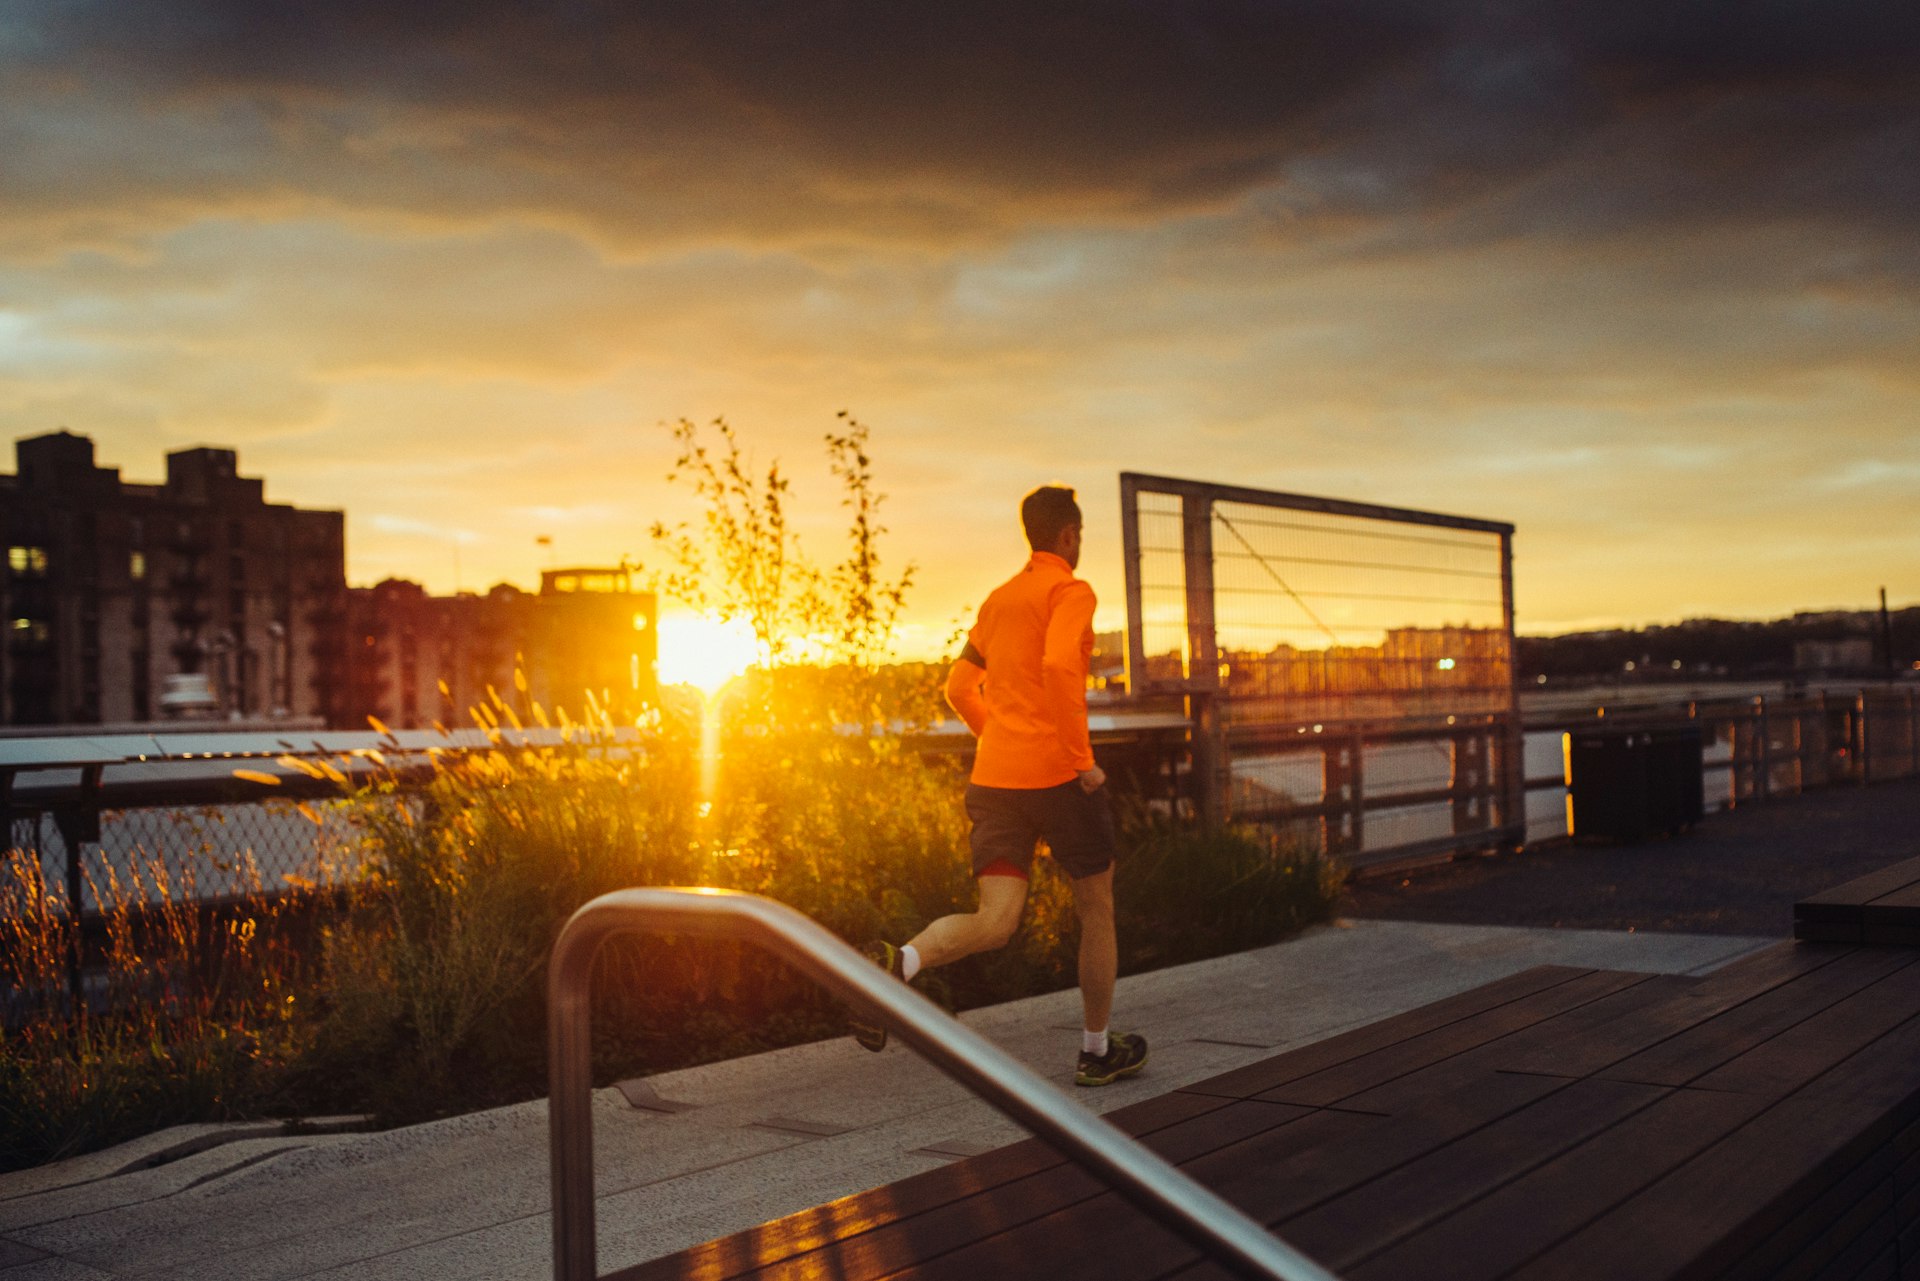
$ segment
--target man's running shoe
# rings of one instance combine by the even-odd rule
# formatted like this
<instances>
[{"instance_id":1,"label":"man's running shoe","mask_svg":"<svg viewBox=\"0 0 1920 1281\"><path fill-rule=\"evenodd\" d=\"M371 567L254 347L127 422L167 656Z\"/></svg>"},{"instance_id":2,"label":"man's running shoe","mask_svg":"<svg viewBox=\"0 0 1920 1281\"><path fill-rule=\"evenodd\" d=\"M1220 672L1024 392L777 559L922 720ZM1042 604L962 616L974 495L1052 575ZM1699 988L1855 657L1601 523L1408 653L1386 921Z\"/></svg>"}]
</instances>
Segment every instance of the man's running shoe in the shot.
<instances>
[{"instance_id":1,"label":"man's running shoe","mask_svg":"<svg viewBox=\"0 0 1920 1281\"><path fill-rule=\"evenodd\" d=\"M885 1024L874 1020L868 1015L856 1010L850 1013L850 1023L854 1039L862 1048L875 1052L883 1050L888 1042L888 1030ZM863 949L864 954L895 978L904 980L902 954L898 947L883 941L873 941Z\"/></svg>"},{"instance_id":2,"label":"man's running shoe","mask_svg":"<svg viewBox=\"0 0 1920 1281\"><path fill-rule=\"evenodd\" d=\"M1108 1050L1103 1056L1083 1051L1079 1056L1075 1084L1084 1087L1104 1086L1140 1070L1149 1057L1146 1038L1137 1034L1117 1034L1109 1032L1108 1037Z\"/></svg>"}]
</instances>

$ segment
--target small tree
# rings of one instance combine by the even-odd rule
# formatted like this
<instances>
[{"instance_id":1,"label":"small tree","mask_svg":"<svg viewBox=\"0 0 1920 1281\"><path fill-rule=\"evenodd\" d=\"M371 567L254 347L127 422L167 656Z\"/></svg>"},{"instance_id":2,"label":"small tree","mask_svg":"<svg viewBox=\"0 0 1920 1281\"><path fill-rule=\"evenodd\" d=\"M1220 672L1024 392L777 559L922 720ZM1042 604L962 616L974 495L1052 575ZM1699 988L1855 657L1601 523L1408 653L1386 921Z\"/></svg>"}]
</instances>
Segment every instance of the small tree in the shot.
<instances>
[{"instance_id":1,"label":"small tree","mask_svg":"<svg viewBox=\"0 0 1920 1281\"><path fill-rule=\"evenodd\" d=\"M843 487L841 504L849 513L847 557L824 575L805 555L786 515L791 487L777 460L760 475L743 453L734 429L721 418L710 424L717 443L707 444L700 429L683 417L670 429L679 452L667 479L690 484L705 508L697 526L653 524L650 535L670 567L658 580L659 588L687 605L726 620L745 619L752 629L763 666L771 668L814 656L867 673L890 657L892 637L915 571L911 563L893 580L881 574L880 540L887 531L877 517L886 496L874 490L869 428L841 410L842 431L825 435L830 468Z\"/></svg>"},{"instance_id":2,"label":"small tree","mask_svg":"<svg viewBox=\"0 0 1920 1281\"><path fill-rule=\"evenodd\" d=\"M789 486L776 459L760 480L753 474L731 426L717 417L711 425L720 443L711 450L692 421L682 418L670 429L680 452L668 474L669 482L687 481L706 506L698 537L684 523L671 527L656 521L650 535L672 566L660 580L661 588L684 603L728 621L743 617L752 629L763 665L774 666L790 658L798 642L821 629L827 611L819 574L804 557L785 513Z\"/></svg>"},{"instance_id":3,"label":"small tree","mask_svg":"<svg viewBox=\"0 0 1920 1281\"><path fill-rule=\"evenodd\" d=\"M874 492L870 456L867 451L870 429L843 410L837 416L845 423L845 434L826 434L831 469L843 484L842 506L852 511L848 534L848 557L832 572L831 581L838 613L837 651L842 659L857 668L870 669L891 656L891 639L916 568L909 562L898 578L888 581L880 573L879 539L888 531L876 518L886 495Z\"/></svg>"}]
</instances>

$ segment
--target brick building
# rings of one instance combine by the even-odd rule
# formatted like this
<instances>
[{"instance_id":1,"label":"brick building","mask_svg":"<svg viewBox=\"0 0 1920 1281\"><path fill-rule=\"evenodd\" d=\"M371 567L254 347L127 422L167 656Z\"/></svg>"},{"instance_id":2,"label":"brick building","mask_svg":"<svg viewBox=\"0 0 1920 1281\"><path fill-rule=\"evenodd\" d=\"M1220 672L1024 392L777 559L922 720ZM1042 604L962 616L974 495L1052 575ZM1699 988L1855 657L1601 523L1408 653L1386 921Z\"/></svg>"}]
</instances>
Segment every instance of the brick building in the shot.
<instances>
[{"instance_id":1,"label":"brick building","mask_svg":"<svg viewBox=\"0 0 1920 1281\"><path fill-rule=\"evenodd\" d=\"M218 716L341 718L344 581L344 513L265 502L263 481L239 475L234 450L200 447L168 454L163 484L125 483L116 469L96 466L92 439L63 431L16 442L16 475L0 474L0 529L7 555L0 573L0 725L135 723L159 719L167 691L198 691L198 710Z\"/></svg>"}]
</instances>

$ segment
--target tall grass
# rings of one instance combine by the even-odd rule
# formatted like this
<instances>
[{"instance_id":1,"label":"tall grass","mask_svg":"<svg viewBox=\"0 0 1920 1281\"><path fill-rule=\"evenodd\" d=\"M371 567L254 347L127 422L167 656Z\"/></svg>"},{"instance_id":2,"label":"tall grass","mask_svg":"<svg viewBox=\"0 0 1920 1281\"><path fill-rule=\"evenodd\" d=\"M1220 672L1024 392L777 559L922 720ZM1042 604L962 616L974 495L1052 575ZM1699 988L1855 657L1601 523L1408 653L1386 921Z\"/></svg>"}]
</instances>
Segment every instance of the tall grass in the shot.
<instances>
[{"instance_id":1,"label":"tall grass","mask_svg":"<svg viewBox=\"0 0 1920 1281\"><path fill-rule=\"evenodd\" d=\"M249 1116L270 1105L285 1072L300 1052L305 968L285 924L308 907L304 895L268 896L250 857L233 867L218 909L205 907L192 869L174 872L164 859L141 852L121 864L95 855L86 865L84 879L99 912L92 928L84 930L64 885L47 881L38 854L10 849L0 865L0 976L8 990L4 1024L0 1029L0 1168L12 1169L119 1142L169 1124ZM85 983L75 990L75 967L84 963Z\"/></svg>"},{"instance_id":2,"label":"tall grass","mask_svg":"<svg viewBox=\"0 0 1920 1281\"><path fill-rule=\"evenodd\" d=\"M388 778L355 793L369 862L354 912L327 936L323 1017L301 1074L302 1095L316 1106L369 1107L394 1122L538 1095L544 1087L544 964L555 935L572 909L600 892L630 885L704 884L764 895L799 909L855 945L878 936L902 941L935 917L974 906L959 766L906 751L897 738L843 733L756 705L768 689L748 690L723 736L711 795L702 795L696 728L668 717L648 726L642 744L621 748L591 723L566 747L443 757L423 789L406 793ZM840 1034L845 1015L828 996L763 953L707 939L625 938L608 945L595 976L596 1072L604 1080ZM1116 880L1125 973L1267 943L1327 914L1339 889L1328 863L1248 829L1202 834L1133 806L1122 821L1124 856ZM1070 986L1075 980L1077 925L1068 884L1042 859L1021 929L1009 947L931 974L934 996L961 1009Z\"/></svg>"},{"instance_id":3,"label":"tall grass","mask_svg":"<svg viewBox=\"0 0 1920 1281\"><path fill-rule=\"evenodd\" d=\"M321 891L269 897L243 861L247 885L215 913L195 904L199 891L157 862L90 868L104 932L92 945L90 1000L71 1000L69 962L81 944L62 889L44 883L35 856L7 855L0 934L12 1002L0 1048L0 1158L9 1168L112 1143L163 1124L279 1112L366 1111L394 1124L537 1096L544 1092L544 971L552 941L569 913L595 894L631 885L712 885L766 895L800 909L854 944L879 936L902 941L936 916L973 907L960 765L906 751L898 738L836 732L803 715L772 716L749 689L722 734L711 793L703 795L699 728L685 718L656 716L618 739L604 719L571 724L562 746L437 754L424 778L388 770L355 787L327 763L306 766L339 781L361 845L361 868L303 940L287 927ZM595 1070L602 1081L840 1034L845 1015L829 997L761 952L708 939L618 938L603 951L595 974ZM1338 884L1331 866L1249 830L1203 834L1134 806L1125 811L1116 886L1124 973L1270 942L1329 912ZM1040 860L1023 925L1010 946L932 973L930 993L962 1009L1072 985L1078 932L1067 883ZM481 718L496 733L512 732L499 706Z\"/></svg>"}]
</instances>

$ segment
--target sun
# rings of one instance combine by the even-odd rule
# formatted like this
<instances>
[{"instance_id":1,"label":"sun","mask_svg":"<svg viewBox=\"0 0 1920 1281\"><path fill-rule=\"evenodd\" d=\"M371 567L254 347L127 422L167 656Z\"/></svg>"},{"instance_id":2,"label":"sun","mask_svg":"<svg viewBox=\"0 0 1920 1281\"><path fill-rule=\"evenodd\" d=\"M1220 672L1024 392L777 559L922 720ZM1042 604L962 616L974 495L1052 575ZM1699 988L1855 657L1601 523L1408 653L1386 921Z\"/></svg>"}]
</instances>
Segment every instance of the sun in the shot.
<instances>
[{"instance_id":1,"label":"sun","mask_svg":"<svg viewBox=\"0 0 1920 1281\"><path fill-rule=\"evenodd\" d=\"M689 684L711 695L758 660L758 651L751 628L742 620L725 622L706 614L680 613L659 618L657 675L661 685Z\"/></svg>"}]
</instances>

